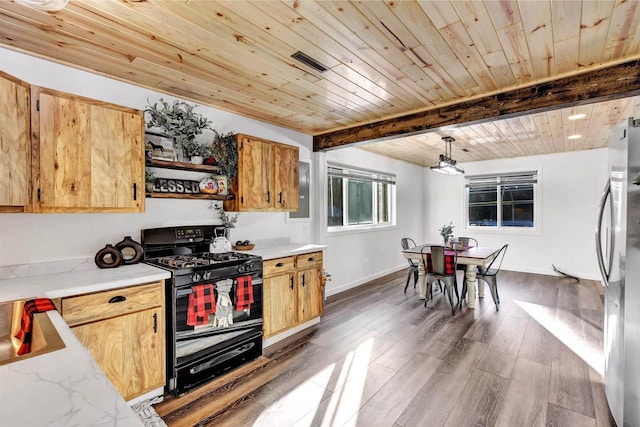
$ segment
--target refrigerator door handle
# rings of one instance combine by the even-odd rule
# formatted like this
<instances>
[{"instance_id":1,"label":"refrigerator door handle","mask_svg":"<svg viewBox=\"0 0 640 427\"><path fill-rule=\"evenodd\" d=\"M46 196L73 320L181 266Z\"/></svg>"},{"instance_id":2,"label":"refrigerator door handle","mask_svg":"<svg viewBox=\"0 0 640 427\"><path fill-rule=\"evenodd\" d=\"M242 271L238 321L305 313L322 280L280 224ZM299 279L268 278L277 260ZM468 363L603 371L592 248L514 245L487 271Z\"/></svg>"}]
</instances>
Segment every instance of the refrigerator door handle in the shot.
<instances>
[{"instance_id":1,"label":"refrigerator door handle","mask_svg":"<svg viewBox=\"0 0 640 427\"><path fill-rule=\"evenodd\" d=\"M605 288L608 287L609 273L610 273L611 265L609 265L609 269L607 272L607 267L605 266L602 248L601 232L603 217L607 199L610 197L611 191L611 184L610 179L608 179L603 192L599 206L598 212L597 223L595 232L596 246L596 252L598 263L603 280ZM611 259L609 259L609 264L611 264Z\"/></svg>"}]
</instances>

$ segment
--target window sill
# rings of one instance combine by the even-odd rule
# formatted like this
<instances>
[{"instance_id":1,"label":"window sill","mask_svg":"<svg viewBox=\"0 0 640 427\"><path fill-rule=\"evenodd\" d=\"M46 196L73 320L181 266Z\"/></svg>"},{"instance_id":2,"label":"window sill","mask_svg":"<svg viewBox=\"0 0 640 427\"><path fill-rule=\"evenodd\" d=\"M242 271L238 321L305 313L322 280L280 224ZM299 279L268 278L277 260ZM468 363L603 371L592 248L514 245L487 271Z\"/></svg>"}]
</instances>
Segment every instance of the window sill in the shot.
<instances>
[{"instance_id":1,"label":"window sill","mask_svg":"<svg viewBox=\"0 0 640 427\"><path fill-rule=\"evenodd\" d=\"M394 224L392 225L369 225L363 226L341 227L335 227L330 230L325 229L325 237L332 237L344 235L362 233L382 231L394 229L398 227Z\"/></svg>"},{"instance_id":2,"label":"window sill","mask_svg":"<svg viewBox=\"0 0 640 427\"><path fill-rule=\"evenodd\" d=\"M478 227L468 226L464 228L465 232L473 233L486 234L516 235L542 235L542 231L540 227L531 229L531 228L504 227L500 228L492 227Z\"/></svg>"}]
</instances>

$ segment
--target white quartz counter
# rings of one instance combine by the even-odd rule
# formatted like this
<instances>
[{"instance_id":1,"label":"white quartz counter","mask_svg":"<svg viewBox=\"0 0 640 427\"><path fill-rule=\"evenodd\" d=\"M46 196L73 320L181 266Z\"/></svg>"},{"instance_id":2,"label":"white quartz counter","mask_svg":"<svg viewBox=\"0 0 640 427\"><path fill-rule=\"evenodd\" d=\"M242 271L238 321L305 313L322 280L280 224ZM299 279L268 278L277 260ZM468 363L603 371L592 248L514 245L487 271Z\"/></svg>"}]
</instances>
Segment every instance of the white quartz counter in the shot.
<instances>
[{"instance_id":1,"label":"white quartz counter","mask_svg":"<svg viewBox=\"0 0 640 427\"><path fill-rule=\"evenodd\" d=\"M87 350L78 340L57 311L49 311L48 315L65 344L64 349L5 365L0 366L0 424L10 426L79 426L98 425L121 426L141 426L140 421L94 361ZM169 272L144 264L138 264L103 270L97 268L92 259L70 264L66 271L53 271L61 268L59 263L12 267L0 267L0 301L40 297L56 298L72 295L146 283L164 279L170 276Z\"/></svg>"},{"instance_id":2,"label":"white quartz counter","mask_svg":"<svg viewBox=\"0 0 640 427\"><path fill-rule=\"evenodd\" d=\"M256 245L253 250L244 252L260 256L265 260L273 259L311 252L321 251L327 248L326 245L298 243L292 243L288 241L280 239L256 241Z\"/></svg>"}]
</instances>

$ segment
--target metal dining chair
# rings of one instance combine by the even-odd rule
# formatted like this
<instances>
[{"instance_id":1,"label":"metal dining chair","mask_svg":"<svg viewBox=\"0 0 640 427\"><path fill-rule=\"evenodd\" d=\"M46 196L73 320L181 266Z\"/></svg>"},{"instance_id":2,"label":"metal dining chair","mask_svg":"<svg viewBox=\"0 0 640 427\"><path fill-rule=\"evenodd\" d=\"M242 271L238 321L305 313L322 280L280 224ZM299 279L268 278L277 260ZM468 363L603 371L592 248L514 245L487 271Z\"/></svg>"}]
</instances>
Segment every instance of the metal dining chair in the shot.
<instances>
[{"instance_id":1,"label":"metal dining chair","mask_svg":"<svg viewBox=\"0 0 640 427\"><path fill-rule=\"evenodd\" d=\"M461 246L466 247L478 247L479 245L477 239L470 237L458 237L458 241ZM458 264L460 265L456 265L456 270L461 271L465 271L466 273L467 267L465 264ZM462 295L463 295L464 298L464 292Z\"/></svg>"},{"instance_id":2,"label":"metal dining chair","mask_svg":"<svg viewBox=\"0 0 640 427\"><path fill-rule=\"evenodd\" d=\"M418 280L419 270L418 271L419 265L417 261L408 258L407 260L409 264L409 270L404 290L405 294L412 276L413 276L414 280L414 288L415 288ZM404 250L417 246L414 240L410 238L401 238L401 245Z\"/></svg>"},{"instance_id":3,"label":"metal dining chair","mask_svg":"<svg viewBox=\"0 0 640 427\"><path fill-rule=\"evenodd\" d=\"M447 293L452 310L452 315L455 314L455 310L459 303L460 297L458 292L457 283L456 271L455 267L457 263L457 255L454 250L452 255L447 255L443 246L431 246L428 248L431 253L427 252L427 247L423 247L421 251L427 271L430 276L427 277L427 296L425 300L425 307L427 306L427 302L432 294L432 283L435 281L439 283L443 283L445 287L444 291ZM455 291L456 296L458 303L454 305L452 291Z\"/></svg>"},{"instance_id":4,"label":"metal dining chair","mask_svg":"<svg viewBox=\"0 0 640 427\"><path fill-rule=\"evenodd\" d=\"M509 244L505 244L499 251L496 256L487 267L479 267L476 275L477 279L485 281L488 285L494 302L496 306L496 311L499 311L499 306L500 300L497 287L497 274L499 273L504 256Z\"/></svg>"},{"instance_id":5,"label":"metal dining chair","mask_svg":"<svg viewBox=\"0 0 640 427\"><path fill-rule=\"evenodd\" d=\"M470 237L458 237L458 240L461 245L465 247L470 246L477 247L478 243L477 239Z\"/></svg>"}]
</instances>

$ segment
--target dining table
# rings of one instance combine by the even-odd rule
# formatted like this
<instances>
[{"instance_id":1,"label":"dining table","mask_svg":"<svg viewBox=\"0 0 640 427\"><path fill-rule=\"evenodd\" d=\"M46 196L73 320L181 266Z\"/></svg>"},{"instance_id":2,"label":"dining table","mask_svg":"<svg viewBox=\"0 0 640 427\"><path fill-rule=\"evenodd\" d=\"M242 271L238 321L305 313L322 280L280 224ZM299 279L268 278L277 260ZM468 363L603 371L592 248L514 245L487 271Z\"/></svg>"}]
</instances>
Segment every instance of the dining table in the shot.
<instances>
[{"instance_id":1,"label":"dining table","mask_svg":"<svg viewBox=\"0 0 640 427\"><path fill-rule=\"evenodd\" d=\"M457 250L449 249L444 253L452 255L457 251L457 264L466 265L465 274L465 279L467 287L467 302L468 308L474 308L476 297L476 268L479 266L486 266L495 258L500 250L500 248L474 246ZM403 257L419 261L418 278L419 293L421 299L426 299L426 271L425 261L423 258L423 248L428 247L424 254L430 253L430 246L444 246L441 244L433 244L427 243L403 250ZM479 280L478 287L478 297L484 298L484 283Z\"/></svg>"}]
</instances>

